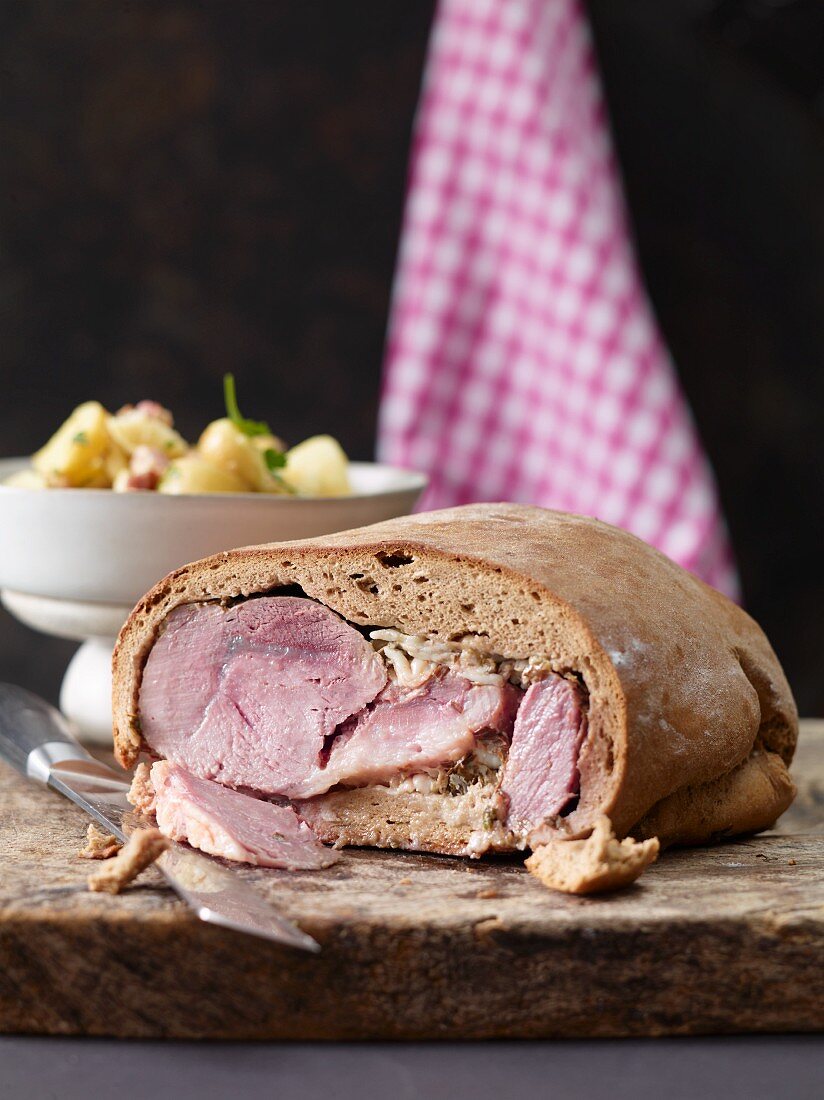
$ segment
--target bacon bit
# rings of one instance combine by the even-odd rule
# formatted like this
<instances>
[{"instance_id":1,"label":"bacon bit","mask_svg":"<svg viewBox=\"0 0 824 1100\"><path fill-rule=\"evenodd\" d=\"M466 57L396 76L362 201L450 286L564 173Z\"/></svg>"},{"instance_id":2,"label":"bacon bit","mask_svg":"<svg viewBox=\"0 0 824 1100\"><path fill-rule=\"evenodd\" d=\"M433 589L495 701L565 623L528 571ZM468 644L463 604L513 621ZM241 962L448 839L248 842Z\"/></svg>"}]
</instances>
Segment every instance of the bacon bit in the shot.
<instances>
[{"instance_id":1,"label":"bacon bit","mask_svg":"<svg viewBox=\"0 0 824 1100\"><path fill-rule=\"evenodd\" d=\"M169 427L173 427L173 416L172 412L161 405L157 402L150 400L142 400L135 405L127 404L118 409L115 415L120 416L133 412L135 412L145 417L159 420Z\"/></svg>"},{"instance_id":2,"label":"bacon bit","mask_svg":"<svg viewBox=\"0 0 824 1100\"><path fill-rule=\"evenodd\" d=\"M87 886L90 891L117 894L157 859L171 844L170 840L162 835L157 828L137 829L129 838L126 844L114 858L106 862L95 872L87 877Z\"/></svg>"},{"instance_id":3,"label":"bacon bit","mask_svg":"<svg viewBox=\"0 0 824 1100\"><path fill-rule=\"evenodd\" d=\"M122 480L122 488L127 491L148 490L155 490L162 476L170 464L168 456L158 449L142 444L136 447L131 455L127 475Z\"/></svg>"},{"instance_id":4,"label":"bacon bit","mask_svg":"<svg viewBox=\"0 0 824 1100\"><path fill-rule=\"evenodd\" d=\"M100 860L109 858L117 854L123 846L114 835L104 832L93 822L88 825L86 847L78 852L78 856L82 858Z\"/></svg>"}]
</instances>

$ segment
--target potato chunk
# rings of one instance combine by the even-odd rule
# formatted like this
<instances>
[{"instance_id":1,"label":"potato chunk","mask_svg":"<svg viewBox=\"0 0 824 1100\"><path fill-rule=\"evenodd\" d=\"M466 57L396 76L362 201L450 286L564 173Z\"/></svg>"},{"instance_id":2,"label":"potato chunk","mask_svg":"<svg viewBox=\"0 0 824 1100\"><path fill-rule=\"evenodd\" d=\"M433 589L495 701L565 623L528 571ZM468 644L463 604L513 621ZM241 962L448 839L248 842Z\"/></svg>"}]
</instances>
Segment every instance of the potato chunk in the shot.
<instances>
[{"instance_id":1,"label":"potato chunk","mask_svg":"<svg viewBox=\"0 0 824 1100\"><path fill-rule=\"evenodd\" d=\"M281 493L288 490L279 477L274 476L267 466L265 455L267 449L280 451L279 441L272 435L247 436L228 417L209 423L198 441L197 450L202 458L214 466L226 471L242 481L246 489L252 491Z\"/></svg>"},{"instance_id":2,"label":"potato chunk","mask_svg":"<svg viewBox=\"0 0 824 1100\"><path fill-rule=\"evenodd\" d=\"M119 448L110 438L107 429L108 414L100 403L91 401L78 406L48 442L33 456L32 463L35 470L44 478L47 485L55 487L110 487L117 466L124 461Z\"/></svg>"},{"instance_id":3,"label":"potato chunk","mask_svg":"<svg viewBox=\"0 0 824 1100\"><path fill-rule=\"evenodd\" d=\"M286 465L282 471L283 480L299 494L309 496L340 496L349 495L351 491L348 473L348 460L339 443L329 435L321 435L308 438L288 451Z\"/></svg>"},{"instance_id":4,"label":"potato chunk","mask_svg":"<svg viewBox=\"0 0 824 1100\"><path fill-rule=\"evenodd\" d=\"M170 459L182 456L187 452L188 446L185 440L169 423L170 417L158 414L153 411L153 403L143 402L135 407L129 407L108 418L107 426L112 437L127 455L131 455L139 446L150 447L165 454ZM155 406L161 413L165 413L161 406Z\"/></svg>"},{"instance_id":5,"label":"potato chunk","mask_svg":"<svg viewBox=\"0 0 824 1100\"><path fill-rule=\"evenodd\" d=\"M174 494L238 493L248 491L248 485L231 472L215 465L194 454L188 454L171 463L160 480L157 489L159 493Z\"/></svg>"},{"instance_id":6,"label":"potato chunk","mask_svg":"<svg viewBox=\"0 0 824 1100\"><path fill-rule=\"evenodd\" d=\"M5 479L2 483L7 486L19 488L34 489L42 489L47 487L47 483L43 475L31 468L26 468L16 472Z\"/></svg>"}]
</instances>

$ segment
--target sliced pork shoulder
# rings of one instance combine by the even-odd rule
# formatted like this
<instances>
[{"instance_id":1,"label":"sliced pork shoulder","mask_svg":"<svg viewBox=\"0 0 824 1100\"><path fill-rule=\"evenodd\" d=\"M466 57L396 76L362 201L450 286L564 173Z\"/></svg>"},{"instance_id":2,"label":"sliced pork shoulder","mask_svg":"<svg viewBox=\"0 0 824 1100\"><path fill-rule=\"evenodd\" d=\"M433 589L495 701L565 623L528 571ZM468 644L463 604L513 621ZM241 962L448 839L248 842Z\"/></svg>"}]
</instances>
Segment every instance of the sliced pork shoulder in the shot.
<instances>
[{"instance_id":1,"label":"sliced pork shoulder","mask_svg":"<svg viewBox=\"0 0 824 1100\"><path fill-rule=\"evenodd\" d=\"M581 689L577 683L557 675L552 675L528 688L519 707L513 730L511 746L505 766L501 790L509 799L508 823L514 831L527 833L550 817L557 815L570 805L579 792L578 756L586 731Z\"/></svg>"},{"instance_id":2,"label":"sliced pork shoulder","mask_svg":"<svg viewBox=\"0 0 824 1100\"><path fill-rule=\"evenodd\" d=\"M140 696L143 735L154 752L199 777L268 794L303 799L322 794L335 785L357 786L387 780L401 773L455 763L471 751L480 730L494 730L510 735L520 693L509 684L477 685L446 669L414 689L388 683L383 661L361 634L330 610L305 598L261 597L227 609L217 605L188 606L172 612L147 661Z\"/></svg>"},{"instance_id":3,"label":"sliced pork shoulder","mask_svg":"<svg viewBox=\"0 0 824 1100\"><path fill-rule=\"evenodd\" d=\"M337 784L353 787L383 782L403 774L455 763L474 749L476 734L482 730L490 730L511 735L520 693L510 685L474 685L464 678L446 671L415 688L403 688L391 682L364 711L343 724L331 747L325 766L313 769L303 784L291 787L290 797L308 798L325 792Z\"/></svg>"},{"instance_id":4,"label":"sliced pork shoulder","mask_svg":"<svg viewBox=\"0 0 824 1100\"><path fill-rule=\"evenodd\" d=\"M346 719L360 712L383 688L388 678L381 660L367 640L331 610L308 599L289 597L261 597L226 608L218 604L189 605L173 610L147 659L140 694L140 713L144 738L154 752L200 777L269 794L289 794L297 777L301 779L315 769L326 741Z\"/></svg>"},{"instance_id":5,"label":"sliced pork shoulder","mask_svg":"<svg viewBox=\"0 0 824 1100\"><path fill-rule=\"evenodd\" d=\"M172 612L147 659L139 698L143 734L152 751L175 767L163 777L171 797L192 799L194 778L283 798L308 800L336 788L368 786L418 772L455 765L474 751L478 735L496 731L510 743L501 775L500 790L506 797L509 829L524 837L542 822L569 809L579 792L578 756L586 730L582 688L576 681L552 674L523 692L500 679L490 684L473 683L458 670L440 666L425 682L411 688L389 680L383 660L361 633L328 608L307 598L269 595L226 607L219 604L187 605ZM254 819L271 811L268 803L246 798ZM207 783L198 797L215 799L220 788ZM172 822L186 819L180 810L160 810ZM235 833L225 829L217 843L227 845Z\"/></svg>"},{"instance_id":6,"label":"sliced pork shoulder","mask_svg":"<svg viewBox=\"0 0 824 1100\"><path fill-rule=\"evenodd\" d=\"M152 765L151 781L155 794L153 810L160 830L165 836L181 841L210 854L245 863L292 870L324 868L340 858L319 842L307 824L301 821L291 807L275 805L192 775L164 761Z\"/></svg>"}]
</instances>

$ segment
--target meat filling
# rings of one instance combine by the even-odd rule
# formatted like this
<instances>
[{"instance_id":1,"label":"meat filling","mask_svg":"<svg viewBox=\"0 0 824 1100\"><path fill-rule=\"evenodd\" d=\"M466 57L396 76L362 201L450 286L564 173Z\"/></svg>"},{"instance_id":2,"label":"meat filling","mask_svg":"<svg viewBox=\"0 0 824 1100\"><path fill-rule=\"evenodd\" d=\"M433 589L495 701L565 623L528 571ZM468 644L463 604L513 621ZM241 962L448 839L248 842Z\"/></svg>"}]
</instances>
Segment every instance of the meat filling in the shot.
<instances>
[{"instance_id":1,"label":"meat filling","mask_svg":"<svg viewBox=\"0 0 824 1100\"><path fill-rule=\"evenodd\" d=\"M547 818L561 814L577 796L580 782L578 756L586 729L578 684L559 676L551 676L528 687L518 710L501 789L508 799L509 809L508 819L516 831L529 832Z\"/></svg>"},{"instance_id":2,"label":"meat filling","mask_svg":"<svg viewBox=\"0 0 824 1100\"><path fill-rule=\"evenodd\" d=\"M179 607L172 613L148 657L140 694L141 723L146 741L157 754L203 778L215 779L226 785L286 796L295 795L318 765L326 741L346 719L360 712L377 696L388 680L384 665L367 640L330 610L310 600L291 597L270 597L246 601L226 609L218 604Z\"/></svg>"},{"instance_id":3,"label":"meat filling","mask_svg":"<svg viewBox=\"0 0 824 1100\"><path fill-rule=\"evenodd\" d=\"M195 777L163 760L152 765L151 781L155 794L153 809L161 832L172 839L188 842L192 847L235 861L276 868L313 870L333 864L338 857L318 841L307 824L300 820L291 806L279 806Z\"/></svg>"},{"instance_id":4,"label":"meat filling","mask_svg":"<svg viewBox=\"0 0 824 1100\"><path fill-rule=\"evenodd\" d=\"M574 805L579 786L578 755L587 731L584 698L579 682L556 674L543 658L506 659L483 650L483 639L447 642L380 629L367 638L333 611L307 598L266 595L226 607L218 603L182 606L171 613L147 660L140 693L142 732L152 752L193 777L267 796L306 801L334 789L425 780L443 784L444 792L458 795L471 783L494 784L508 807L506 826L519 836Z\"/></svg>"}]
</instances>

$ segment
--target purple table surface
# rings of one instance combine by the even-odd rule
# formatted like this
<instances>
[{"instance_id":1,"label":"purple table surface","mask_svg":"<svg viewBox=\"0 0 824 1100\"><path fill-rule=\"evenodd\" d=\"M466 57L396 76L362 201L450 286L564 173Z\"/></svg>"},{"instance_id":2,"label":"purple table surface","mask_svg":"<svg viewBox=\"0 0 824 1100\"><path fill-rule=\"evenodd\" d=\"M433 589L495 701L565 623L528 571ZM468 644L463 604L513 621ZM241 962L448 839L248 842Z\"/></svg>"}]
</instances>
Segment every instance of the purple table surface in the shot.
<instances>
[{"instance_id":1,"label":"purple table surface","mask_svg":"<svg viewBox=\"0 0 824 1100\"><path fill-rule=\"evenodd\" d=\"M271 1097L281 1100L370 1100L374 1098L443 1100L527 1100L532 1097L566 1100L768 1100L820 1100L824 1095L824 1036L746 1036L740 1037L640 1040L443 1044L264 1044L176 1043L21 1037L0 1037L0 1099L5 1100L109 1100L174 1100Z\"/></svg>"}]
</instances>

